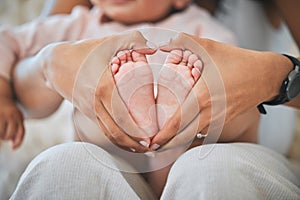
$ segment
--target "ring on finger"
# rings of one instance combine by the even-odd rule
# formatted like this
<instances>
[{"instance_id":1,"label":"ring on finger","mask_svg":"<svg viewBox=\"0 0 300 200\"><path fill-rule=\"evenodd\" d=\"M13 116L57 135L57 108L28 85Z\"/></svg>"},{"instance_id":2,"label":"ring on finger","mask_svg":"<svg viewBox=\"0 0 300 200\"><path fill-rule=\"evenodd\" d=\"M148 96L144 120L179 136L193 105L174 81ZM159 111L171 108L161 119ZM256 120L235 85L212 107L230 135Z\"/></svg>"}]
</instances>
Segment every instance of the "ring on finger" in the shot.
<instances>
[{"instance_id":1,"label":"ring on finger","mask_svg":"<svg viewBox=\"0 0 300 200\"><path fill-rule=\"evenodd\" d=\"M197 133L196 137L199 139L206 138L207 136L207 134L203 134L200 132L198 133Z\"/></svg>"}]
</instances>

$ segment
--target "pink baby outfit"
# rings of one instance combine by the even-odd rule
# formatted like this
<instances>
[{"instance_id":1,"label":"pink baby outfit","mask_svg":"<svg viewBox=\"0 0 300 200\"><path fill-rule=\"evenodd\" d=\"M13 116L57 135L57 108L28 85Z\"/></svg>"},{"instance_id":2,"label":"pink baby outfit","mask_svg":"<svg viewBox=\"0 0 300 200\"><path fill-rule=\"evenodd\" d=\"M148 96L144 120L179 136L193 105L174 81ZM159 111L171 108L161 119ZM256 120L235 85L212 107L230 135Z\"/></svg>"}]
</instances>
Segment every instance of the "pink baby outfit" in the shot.
<instances>
[{"instance_id":1,"label":"pink baby outfit","mask_svg":"<svg viewBox=\"0 0 300 200\"><path fill-rule=\"evenodd\" d=\"M114 21L102 23L101 21L103 14L98 8L96 8L89 10L83 7L75 7L70 15L58 15L46 18L47 19L37 19L31 22L15 28L0 27L0 75L9 80L12 67L19 61L23 59L34 55L45 46L54 42L71 41L100 38L108 36L132 29L147 27L158 27L170 29L175 31L189 33L200 37L207 38L227 43L234 43L234 38L230 31L229 31L219 23L207 12L203 9L195 5L188 6L188 8L181 12L176 13L165 19L156 23L143 23L128 26Z\"/></svg>"}]
</instances>

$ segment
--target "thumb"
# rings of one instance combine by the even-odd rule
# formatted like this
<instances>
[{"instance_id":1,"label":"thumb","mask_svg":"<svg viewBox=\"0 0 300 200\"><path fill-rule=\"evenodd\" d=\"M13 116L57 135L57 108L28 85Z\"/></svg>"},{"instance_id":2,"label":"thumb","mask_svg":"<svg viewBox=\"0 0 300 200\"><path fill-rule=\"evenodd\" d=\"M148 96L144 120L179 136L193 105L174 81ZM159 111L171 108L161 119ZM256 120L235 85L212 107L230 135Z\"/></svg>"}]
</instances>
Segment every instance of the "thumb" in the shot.
<instances>
[{"instance_id":1,"label":"thumb","mask_svg":"<svg viewBox=\"0 0 300 200\"><path fill-rule=\"evenodd\" d=\"M145 54L151 54L155 53L157 49L156 45L155 45L147 40L140 31L134 30L136 31L131 31L128 33L123 34L115 36L114 40L120 45L117 49L131 49L140 53Z\"/></svg>"},{"instance_id":2,"label":"thumb","mask_svg":"<svg viewBox=\"0 0 300 200\"><path fill-rule=\"evenodd\" d=\"M168 42L163 44L158 47L161 51L166 52L170 52L171 50L178 49L185 50L187 49L195 53L197 53L199 50L200 46L195 39L194 39L189 35L181 32L180 34L179 32L175 38L171 38Z\"/></svg>"}]
</instances>

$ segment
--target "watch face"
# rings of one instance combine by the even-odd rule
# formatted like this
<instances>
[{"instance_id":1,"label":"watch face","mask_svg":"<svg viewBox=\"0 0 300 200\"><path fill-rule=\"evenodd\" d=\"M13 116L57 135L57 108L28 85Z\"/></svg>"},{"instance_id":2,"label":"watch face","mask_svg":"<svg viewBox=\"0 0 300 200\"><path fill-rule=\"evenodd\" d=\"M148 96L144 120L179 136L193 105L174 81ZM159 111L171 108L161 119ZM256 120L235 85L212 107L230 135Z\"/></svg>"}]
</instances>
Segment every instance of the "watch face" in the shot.
<instances>
[{"instance_id":1,"label":"watch face","mask_svg":"<svg viewBox=\"0 0 300 200\"><path fill-rule=\"evenodd\" d=\"M300 92L300 74L298 73L294 75L294 76L290 82L287 88L287 95L289 100L295 98Z\"/></svg>"}]
</instances>

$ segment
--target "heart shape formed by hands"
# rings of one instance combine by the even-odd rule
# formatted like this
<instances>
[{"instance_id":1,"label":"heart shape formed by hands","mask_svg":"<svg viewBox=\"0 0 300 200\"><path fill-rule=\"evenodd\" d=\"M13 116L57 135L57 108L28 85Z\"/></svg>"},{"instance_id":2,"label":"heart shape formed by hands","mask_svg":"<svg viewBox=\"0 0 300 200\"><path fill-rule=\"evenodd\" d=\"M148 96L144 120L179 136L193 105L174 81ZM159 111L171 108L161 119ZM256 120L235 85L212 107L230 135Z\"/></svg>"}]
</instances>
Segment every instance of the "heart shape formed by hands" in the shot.
<instances>
[{"instance_id":1,"label":"heart shape formed by hands","mask_svg":"<svg viewBox=\"0 0 300 200\"><path fill-rule=\"evenodd\" d=\"M101 107L109 113L118 126L122 128L124 132L132 137L141 138L144 144L150 144L150 140L163 126L185 99L194 85L200 77L203 65L199 55L199 47L184 35L173 31L160 29L147 29L131 32L115 36L103 42L91 52L82 65L77 77L73 94L73 103L86 115L95 122L99 122L95 116L103 118L97 108ZM194 114L199 113L196 108ZM126 109L129 114L125 115ZM110 63L109 67L106 63Z\"/></svg>"},{"instance_id":2,"label":"heart shape formed by hands","mask_svg":"<svg viewBox=\"0 0 300 200\"><path fill-rule=\"evenodd\" d=\"M209 93L218 94L216 100L221 103L218 109L212 109L212 115L222 115L226 102L220 97L225 97L222 87L221 79L217 77L218 69L203 47L198 44L192 37L183 33L172 32L155 28L135 31L101 40L95 48L91 50L77 73L72 95L74 104L81 115L74 115L75 127L79 131L79 136L82 141L92 142L122 157L127 153L152 151L159 148L160 157L165 160L164 151L188 147L195 138L199 130L200 114L199 95L204 90L208 89ZM178 153L171 152L173 156L167 161L155 167L161 167L177 158ZM137 163L142 165L137 170L148 171L149 166L138 159ZM222 124L224 120L220 116L216 123ZM176 120L172 125L173 112ZM163 144L160 148L158 144Z\"/></svg>"},{"instance_id":3,"label":"heart shape formed by hands","mask_svg":"<svg viewBox=\"0 0 300 200\"><path fill-rule=\"evenodd\" d=\"M146 55L133 50L120 50L110 63L112 63L111 68L117 88L121 97L125 103L131 115L138 126L148 133L150 138L151 137L158 132L158 131L173 114L185 99L194 85L200 77L203 65L203 63L197 55L188 50L172 49L168 54L164 64L153 64L149 63ZM152 68L159 67L160 70L157 81L155 85L153 74ZM153 89L157 87L157 91Z\"/></svg>"},{"instance_id":4,"label":"heart shape formed by hands","mask_svg":"<svg viewBox=\"0 0 300 200\"><path fill-rule=\"evenodd\" d=\"M128 33L111 37L100 44L90 52L77 75L73 93L73 102L78 109L100 126L105 135L111 142L127 149L132 146L137 147L135 141L141 141L146 147L154 140L166 133L161 131L174 112L182 116L174 129L178 133L183 131L188 134L177 134L181 141L192 141L198 130L200 108L198 101L199 87L192 87L198 85L200 76L205 80L205 75L213 76L217 74L213 63L203 48L188 35L168 30L154 29L132 31ZM212 78L209 84L213 86L212 91L218 91L220 95L219 84ZM104 138L97 134L98 141ZM201 74L204 65L206 70ZM169 134L174 136L173 132Z\"/></svg>"}]
</instances>

